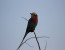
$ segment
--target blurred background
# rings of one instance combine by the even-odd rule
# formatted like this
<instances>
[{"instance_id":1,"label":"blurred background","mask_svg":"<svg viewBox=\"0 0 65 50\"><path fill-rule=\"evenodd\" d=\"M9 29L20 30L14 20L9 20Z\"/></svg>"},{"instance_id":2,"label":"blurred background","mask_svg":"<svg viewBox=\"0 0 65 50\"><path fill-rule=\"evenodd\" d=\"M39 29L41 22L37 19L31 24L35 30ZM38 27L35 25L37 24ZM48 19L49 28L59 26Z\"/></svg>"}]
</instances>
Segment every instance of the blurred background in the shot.
<instances>
[{"instance_id":1,"label":"blurred background","mask_svg":"<svg viewBox=\"0 0 65 50\"><path fill-rule=\"evenodd\" d=\"M20 17L26 17L24 18L29 19L30 17L30 13L32 12L36 12L38 15L38 24L35 31L37 36L46 36L51 38L49 39L43 38L39 39L39 42L42 50L44 50L45 44L47 40L47 46L46 50L65 50L65 0L0 0L0 50L16 50L20 43L21 42L26 30L27 25L27 21ZM38 50L38 47L35 39L32 39L26 42L32 46L33 47L30 47L26 44L25 44L19 49L22 50ZM26 38L26 39L30 37L33 37L34 35L33 33L29 33Z\"/></svg>"}]
</instances>

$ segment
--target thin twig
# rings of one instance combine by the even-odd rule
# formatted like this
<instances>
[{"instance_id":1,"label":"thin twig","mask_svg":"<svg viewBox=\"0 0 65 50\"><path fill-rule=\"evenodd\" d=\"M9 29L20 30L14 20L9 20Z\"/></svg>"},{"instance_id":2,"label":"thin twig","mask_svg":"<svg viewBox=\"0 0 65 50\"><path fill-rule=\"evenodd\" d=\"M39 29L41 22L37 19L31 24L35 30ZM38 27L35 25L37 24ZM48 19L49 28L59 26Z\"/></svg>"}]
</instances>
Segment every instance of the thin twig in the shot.
<instances>
[{"instance_id":1,"label":"thin twig","mask_svg":"<svg viewBox=\"0 0 65 50\"><path fill-rule=\"evenodd\" d=\"M41 50L40 45L36 36L35 31L34 33L35 37L39 48L39 50Z\"/></svg>"},{"instance_id":2,"label":"thin twig","mask_svg":"<svg viewBox=\"0 0 65 50\"><path fill-rule=\"evenodd\" d=\"M21 46L29 40L35 38L35 37L32 37L27 39L22 43L19 45ZM48 38L50 37L42 36L40 37L36 37L38 38ZM18 50L18 49L17 48L17 50Z\"/></svg>"},{"instance_id":3,"label":"thin twig","mask_svg":"<svg viewBox=\"0 0 65 50\"><path fill-rule=\"evenodd\" d=\"M28 20L26 18L22 17L20 17L26 20L27 22Z\"/></svg>"},{"instance_id":4,"label":"thin twig","mask_svg":"<svg viewBox=\"0 0 65 50\"><path fill-rule=\"evenodd\" d=\"M26 39L22 44L22 45L28 41L29 40L35 38L35 37L33 37ZM41 37L36 37L38 38L48 38L50 37L43 36Z\"/></svg>"},{"instance_id":5,"label":"thin twig","mask_svg":"<svg viewBox=\"0 0 65 50\"><path fill-rule=\"evenodd\" d=\"M46 43L44 50L46 50L47 46L47 40Z\"/></svg>"},{"instance_id":6,"label":"thin twig","mask_svg":"<svg viewBox=\"0 0 65 50\"><path fill-rule=\"evenodd\" d=\"M26 43L29 47L33 47L27 43Z\"/></svg>"}]
</instances>

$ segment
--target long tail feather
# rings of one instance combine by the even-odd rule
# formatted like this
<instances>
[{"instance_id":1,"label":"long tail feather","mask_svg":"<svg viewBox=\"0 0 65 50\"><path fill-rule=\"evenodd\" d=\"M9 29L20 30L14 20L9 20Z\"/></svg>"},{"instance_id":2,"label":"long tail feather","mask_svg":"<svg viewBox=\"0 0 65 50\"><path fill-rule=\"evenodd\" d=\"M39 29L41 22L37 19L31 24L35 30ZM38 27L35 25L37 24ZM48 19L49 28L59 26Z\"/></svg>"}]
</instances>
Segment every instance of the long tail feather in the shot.
<instances>
[{"instance_id":1,"label":"long tail feather","mask_svg":"<svg viewBox=\"0 0 65 50\"><path fill-rule=\"evenodd\" d=\"M22 41L23 42L28 33L25 33L25 34Z\"/></svg>"},{"instance_id":2,"label":"long tail feather","mask_svg":"<svg viewBox=\"0 0 65 50\"><path fill-rule=\"evenodd\" d=\"M17 49L18 50L21 46L24 40L28 33L25 33L25 34L22 41Z\"/></svg>"}]
</instances>

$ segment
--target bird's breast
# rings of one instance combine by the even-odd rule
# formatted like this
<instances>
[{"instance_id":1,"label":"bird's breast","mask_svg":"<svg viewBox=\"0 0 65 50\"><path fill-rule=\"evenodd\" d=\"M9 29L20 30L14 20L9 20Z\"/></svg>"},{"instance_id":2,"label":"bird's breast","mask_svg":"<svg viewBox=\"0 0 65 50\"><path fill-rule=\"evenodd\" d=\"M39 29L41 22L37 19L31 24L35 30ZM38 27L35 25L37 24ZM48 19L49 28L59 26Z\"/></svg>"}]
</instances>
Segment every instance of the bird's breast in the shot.
<instances>
[{"instance_id":1,"label":"bird's breast","mask_svg":"<svg viewBox=\"0 0 65 50\"><path fill-rule=\"evenodd\" d=\"M38 22L38 18L32 18L32 22L35 24L39 23Z\"/></svg>"}]
</instances>

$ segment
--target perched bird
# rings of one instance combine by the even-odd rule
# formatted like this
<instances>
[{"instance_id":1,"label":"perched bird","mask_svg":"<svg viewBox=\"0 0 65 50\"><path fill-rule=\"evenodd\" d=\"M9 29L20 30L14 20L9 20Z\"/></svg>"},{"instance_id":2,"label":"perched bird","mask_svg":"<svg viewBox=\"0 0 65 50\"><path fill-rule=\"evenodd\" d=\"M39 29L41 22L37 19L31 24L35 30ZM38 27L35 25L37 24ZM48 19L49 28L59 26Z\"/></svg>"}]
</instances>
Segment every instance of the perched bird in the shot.
<instances>
[{"instance_id":1,"label":"perched bird","mask_svg":"<svg viewBox=\"0 0 65 50\"><path fill-rule=\"evenodd\" d=\"M22 41L19 47L18 47L19 49L21 45L25 38L29 32L34 32L35 29L38 23L38 15L34 12L30 13L31 15L31 17L28 21L28 23L26 31Z\"/></svg>"}]
</instances>

